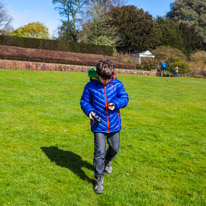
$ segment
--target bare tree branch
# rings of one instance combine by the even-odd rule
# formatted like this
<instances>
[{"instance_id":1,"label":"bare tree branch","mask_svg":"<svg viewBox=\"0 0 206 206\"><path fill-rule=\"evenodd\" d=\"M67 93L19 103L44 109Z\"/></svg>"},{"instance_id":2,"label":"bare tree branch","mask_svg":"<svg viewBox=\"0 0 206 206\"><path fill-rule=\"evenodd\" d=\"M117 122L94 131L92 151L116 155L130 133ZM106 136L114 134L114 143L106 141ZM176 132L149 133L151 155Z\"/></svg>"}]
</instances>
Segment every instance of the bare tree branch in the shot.
<instances>
[{"instance_id":1,"label":"bare tree branch","mask_svg":"<svg viewBox=\"0 0 206 206\"><path fill-rule=\"evenodd\" d=\"M0 33L4 30L5 30L9 27L12 20L12 18L8 15L6 10L5 10L4 6L0 1Z\"/></svg>"}]
</instances>

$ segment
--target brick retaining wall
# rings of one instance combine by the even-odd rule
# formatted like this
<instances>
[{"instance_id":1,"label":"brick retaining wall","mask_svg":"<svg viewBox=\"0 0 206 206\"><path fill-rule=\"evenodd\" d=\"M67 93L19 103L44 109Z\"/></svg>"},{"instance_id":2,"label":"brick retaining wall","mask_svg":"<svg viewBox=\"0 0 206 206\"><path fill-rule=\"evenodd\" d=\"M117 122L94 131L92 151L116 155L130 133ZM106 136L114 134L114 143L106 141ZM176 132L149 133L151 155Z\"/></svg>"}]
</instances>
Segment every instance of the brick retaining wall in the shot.
<instances>
[{"instance_id":1,"label":"brick retaining wall","mask_svg":"<svg viewBox=\"0 0 206 206\"><path fill-rule=\"evenodd\" d=\"M4 69L21 70L32 70L51 71L56 71L75 72L86 72L93 66L83 66L71 65L61 64L47 63L33 62L23 61L5 60L0 59L0 69ZM145 75L152 76L156 76L156 72L154 71L142 71L136 70L120 69L116 68L118 69L115 69L116 73L128 74Z\"/></svg>"}]
</instances>

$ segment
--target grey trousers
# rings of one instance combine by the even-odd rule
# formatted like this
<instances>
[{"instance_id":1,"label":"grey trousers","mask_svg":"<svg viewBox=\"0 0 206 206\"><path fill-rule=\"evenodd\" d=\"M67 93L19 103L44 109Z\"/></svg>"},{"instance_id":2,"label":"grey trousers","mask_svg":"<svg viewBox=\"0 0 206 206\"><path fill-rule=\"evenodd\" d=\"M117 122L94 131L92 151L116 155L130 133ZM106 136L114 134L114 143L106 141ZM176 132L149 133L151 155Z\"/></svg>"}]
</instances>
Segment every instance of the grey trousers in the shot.
<instances>
[{"instance_id":1,"label":"grey trousers","mask_svg":"<svg viewBox=\"0 0 206 206\"><path fill-rule=\"evenodd\" d=\"M119 132L108 133L110 134L104 133L94 133L94 159L93 163L94 167L94 174L95 178L101 177L104 176L105 163L114 159L116 154L119 152L120 136L120 132L118 131ZM106 139L109 146L107 150L106 149Z\"/></svg>"}]
</instances>

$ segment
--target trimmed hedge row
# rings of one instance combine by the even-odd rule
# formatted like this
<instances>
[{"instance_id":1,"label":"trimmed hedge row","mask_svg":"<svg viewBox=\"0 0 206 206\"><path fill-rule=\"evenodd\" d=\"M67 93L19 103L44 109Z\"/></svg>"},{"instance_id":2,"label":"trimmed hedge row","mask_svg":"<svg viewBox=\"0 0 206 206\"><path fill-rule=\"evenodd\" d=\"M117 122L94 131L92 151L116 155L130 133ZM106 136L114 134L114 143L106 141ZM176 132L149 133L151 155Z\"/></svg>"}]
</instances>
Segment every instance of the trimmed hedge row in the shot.
<instances>
[{"instance_id":1,"label":"trimmed hedge row","mask_svg":"<svg viewBox=\"0 0 206 206\"><path fill-rule=\"evenodd\" d=\"M108 46L90 45L92 44L78 43L60 40L49 40L41 39L29 38L25 38L13 36L6 36L0 35L0 45L13 46L21 47L26 48L30 48L41 49L59 51L66 51L78 53L82 53L95 54L111 56L113 55L113 48Z\"/></svg>"}]
</instances>

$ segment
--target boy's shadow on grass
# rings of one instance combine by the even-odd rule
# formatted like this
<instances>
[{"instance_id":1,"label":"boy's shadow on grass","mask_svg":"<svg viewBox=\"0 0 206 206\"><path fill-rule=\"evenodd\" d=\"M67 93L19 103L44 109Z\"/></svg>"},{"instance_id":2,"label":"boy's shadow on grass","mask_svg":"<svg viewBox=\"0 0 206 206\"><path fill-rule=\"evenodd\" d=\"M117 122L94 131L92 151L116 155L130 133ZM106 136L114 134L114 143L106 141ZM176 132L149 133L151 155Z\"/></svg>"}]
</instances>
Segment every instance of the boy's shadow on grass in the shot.
<instances>
[{"instance_id":1,"label":"boy's shadow on grass","mask_svg":"<svg viewBox=\"0 0 206 206\"><path fill-rule=\"evenodd\" d=\"M41 147L42 150L52 162L54 162L59 166L64 167L70 170L79 177L83 180L85 180L93 184L94 184L94 180L90 179L85 173L82 169L82 167L93 170L93 166L89 163L85 161L83 161L81 157L78 155L70 151L66 151L59 149L57 148L59 147L50 146L52 147Z\"/></svg>"}]
</instances>

